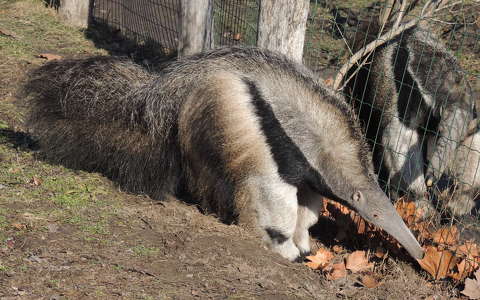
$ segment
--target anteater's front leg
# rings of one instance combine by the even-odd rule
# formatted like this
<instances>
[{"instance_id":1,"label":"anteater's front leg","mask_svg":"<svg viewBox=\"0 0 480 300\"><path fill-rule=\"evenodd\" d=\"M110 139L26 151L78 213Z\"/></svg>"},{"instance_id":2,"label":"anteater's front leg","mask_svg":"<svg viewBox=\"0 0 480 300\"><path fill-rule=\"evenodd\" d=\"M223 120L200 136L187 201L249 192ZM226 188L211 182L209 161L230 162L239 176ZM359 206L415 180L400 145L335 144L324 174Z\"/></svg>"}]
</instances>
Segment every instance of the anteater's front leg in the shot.
<instances>
[{"instance_id":1,"label":"anteater's front leg","mask_svg":"<svg viewBox=\"0 0 480 300\"><path fill-rule=\"evenodd\" d=\"M299 187L298 195L298 199L297 222L294 237L294 241L300 251L302 257L310 254L311 249L310 245L310 241L309 228L317 223L319 215L323 202L323 197L306 186Z\"/></svg>"},{"instance_id":2,"label":"anteater's front leg","mask_svg":"<svg viewBox=\"0 0 480 300\"><path fill-rule=\"evenodd\" d=\"M257 224L262 233L267 244L271 249L289 260L294 261L300 257L300 252L293 240L297 221L297 211L298 207L297 194L297 188L284 182L276 173L269 176L251 176L245 183L242 188L248 192L251 203L256 213L257 220Z\"/></svg>"}]
</instances>

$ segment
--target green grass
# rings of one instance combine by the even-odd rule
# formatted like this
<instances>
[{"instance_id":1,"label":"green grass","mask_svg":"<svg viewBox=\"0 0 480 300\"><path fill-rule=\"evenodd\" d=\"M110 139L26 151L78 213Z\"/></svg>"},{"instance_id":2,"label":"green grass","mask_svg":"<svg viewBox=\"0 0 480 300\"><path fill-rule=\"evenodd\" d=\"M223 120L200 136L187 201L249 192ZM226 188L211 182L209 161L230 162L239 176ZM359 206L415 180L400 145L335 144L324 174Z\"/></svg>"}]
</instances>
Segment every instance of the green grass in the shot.
<instances>
[{"instance_id":1,"label":"green grass","mask_svg":"<svg viewBox=\"0 0 480 300\"><path fill-rule=\"evenodd\" d=\"M8 272L9 271L9 267L7 266L1 265L0 263L0 273L3 272Z\"/></svg>"},{"instance_id":2,"label":"green grass","mask_svg":"<svg viewBox=\"0 0 480 300\"><path fill-rule=\"evenodd\" d=\"M90 53L96 53L101 54L106 52L92 48L93 43L85 39L83 31L73 27L65 26L59 18L54 9L46 8L41 0L9 1L2 0L0 4L3 7L10 8L8 11L15 14L14 18L6 13L0 13L0 27L7 29L14 33L14 37L0 35L0 53L2 56L7 55L11 59L24 59L29 60L43 52L49 52L66 54L71 55Z\"/></svg>"},{"instance_id":3,"label":"green grass","mask_svg":"<svg viewBox=\"0 0 480 300\"><path fill-rule=\"evenodd\" d=\"M158 253L159 249L154 247L147 247L143 245L137 245L131 249L135 255L140 256L152 256Z\"/></svg>"},{"instance_id":4,"label":"green grass","mask_svg":"<svg viewBox=\"0 0 480 300\"><path fill-rule=\"evenodd\" d=\"M7 219L4 215L0 215L0 230L5 229L8 223L7 224ZM1 214L3 210L4 212L4 209L2 209L1 211L0 209L0 212Z\"/></svg>"},{"instance_id":5,"label":"green grass","mask_svg":"<svg viewBox=\"0 0 480 300\"><path fill-rule=\"evenodd\" d=\"M108 234L108 230L106 228L106 224L105 224L102 222L98 223L92 223L94 224L89 223L82 226L81 228L83 231L92 235L104 235Z\"/></svg>"}]
</instances>

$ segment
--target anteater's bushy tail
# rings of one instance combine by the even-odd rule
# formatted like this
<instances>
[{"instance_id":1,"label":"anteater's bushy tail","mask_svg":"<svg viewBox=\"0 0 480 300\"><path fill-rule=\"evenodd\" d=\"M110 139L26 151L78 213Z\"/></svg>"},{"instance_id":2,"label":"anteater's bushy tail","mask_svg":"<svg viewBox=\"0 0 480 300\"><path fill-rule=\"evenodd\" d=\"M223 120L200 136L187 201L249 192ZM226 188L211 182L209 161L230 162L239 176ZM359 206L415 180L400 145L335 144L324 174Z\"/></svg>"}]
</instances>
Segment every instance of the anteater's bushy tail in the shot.
<instances>
[{"instance_id":1,"label":"anteater's bushy tail","mask_svg":"<svg viewBox=\"0 0 480 300\"><path fill-rule=\"evenodd\" d=\"M59 118L75 119L98 123L106 123L128 119L127 111L124 111L126 103L121 103L129 100L129 95L153 77L141 67L124 58L104 57L93 57L89 59L52 61L33 71L30 75L30 79L24 87L23 92L34 97L33 105L32 122L36 122L36 117L44 118L43 113L54 114ZM34 109L46 110L41 112Z\"/></svg>"},{"instance_id":2,"label":"anteater's bushy tail","mask_svg":"<svg viewBox=\"0 0 480 300\"><path fill-rule=\"evenodd\" d=\"M29 99L30 113L27 120L27 125L31 132L39 141L44 158L52 162L59 163L71 168L102 172L130 191L138 193L145 193L157 198L173 189L179 176L173 173L180 169L175 165L178 161L176 151L171 151L175 136L169 135L154 139L149 131L148 124L142 124L141 120L146 108L141 98L149 82L155 77L140 66L122 58L102 57L94 57L89 59L52 61L32 72L22 94Z\"/></svg>"}]
</instances>

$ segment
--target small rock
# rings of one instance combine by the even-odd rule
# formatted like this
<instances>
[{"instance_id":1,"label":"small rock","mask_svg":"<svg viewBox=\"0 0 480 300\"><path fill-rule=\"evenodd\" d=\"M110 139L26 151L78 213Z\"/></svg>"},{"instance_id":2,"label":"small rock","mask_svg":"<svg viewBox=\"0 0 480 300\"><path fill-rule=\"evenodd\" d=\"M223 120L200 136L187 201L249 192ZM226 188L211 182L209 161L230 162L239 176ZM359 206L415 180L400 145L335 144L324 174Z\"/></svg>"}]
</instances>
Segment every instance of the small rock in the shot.
<instances>
[{"instance_id":1,"label":"small rock","mask_svg":"<svg viewBox=\"0 0 480 300\"><path fill-rule=\"evenodd\" d=\"M19 287L12 286L12 288L15 292L17 296L22 296L26 294L27 293L23 288Z\"/></svg>"},{"instance_id":2,"label":"small rock","mask_svg":"<svg viewBox=\"0 0 480 300\"><path fill-rule=\"evenodd\" d=\"M15 240L12 238L8 238L5 243L6 243L7 248L11 249L14 248L15 244Z\"/></svg>"},{"instance_id":3,"label":"small rock","mask_svg":"<svg viewBox=\"0 0 480 300\"><path fill-rule=\"evenodd\" d=\"M35 262L40 263L44 261L45 260L35 255L32 255L27 258L27 259L32 262Z\"/></svg>"},{"instance_id":4,"label":"small rock","mask_svg":"<svg viewBox=\"0 0 480 300\"><path fill-rule=\"evenodd\" d=\"M61 298L61 296L57 294L50 296L49 300L60 300Z\"/></svg>"},{"instance_id":5,"label":"small rock","mask_svg":"<svg viewBox=\"0 0 480 300\"><path fill-rule=\"evenodd\" d=\"M50 233L54 233L58 232L59 227L58 225L53 223L49 223L46 227Z\"/></svg>"}]
</instances>

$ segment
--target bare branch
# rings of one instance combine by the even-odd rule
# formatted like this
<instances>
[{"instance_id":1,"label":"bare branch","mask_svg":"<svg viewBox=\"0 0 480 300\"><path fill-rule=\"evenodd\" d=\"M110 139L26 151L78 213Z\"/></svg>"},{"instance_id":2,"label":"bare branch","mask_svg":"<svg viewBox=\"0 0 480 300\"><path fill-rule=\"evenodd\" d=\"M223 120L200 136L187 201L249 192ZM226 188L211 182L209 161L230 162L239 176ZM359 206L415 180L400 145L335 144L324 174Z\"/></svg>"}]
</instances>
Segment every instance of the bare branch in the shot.
<instances>
[{"instance_id":1,"label":"bare branch","mask_svg":"<svg viewBox=\"0 0 480 300\"><path fill-rule=\"evenodd\" d=\"M336 77L333 86L334 90L342 90L348 81L343 82L345 76L350 69L356 64L359 66L355 72L357 72L366 62L365 58L361 64L358 63L365 55L369 55L378 47L391 40L403 32L415 26L426 18L431 17L436 12L447 7L446 3L450 0L442 0L437 3L435 0L428 0L422 10L421 15L417 18L413 19L406 23L400 25L402 19L400 19L398 27L393 26L387 33L383 34L375 40L371 42L351 56L348 62L343 65ZM406 1L402 2L402 7ZM343 83L343 86L339 86Z\"/></svg>"},{"instance_id":2,"label":"bare branch","mask_svg":"<svg viewBox=\"0 0 480 300\"><path fill-rule=\"evenodd\" d=\"M379 24L386 24L387 20L388 21L392 14L393 9L396 3L396 0L386 0L385 6L379 16Z\"/></svg>"},{"instance_id":3,"label":"bare branch","mask_svg":"<svg viewBox=\"0 0 480 300\"><path fill-rule=\"evenodd\" d=\"M399 26L402 20L403 19L406 12L407 4L407 0L400 0L402 1L400 11L395 23L393 27L396 28Z\"/></svg>"}]
</instances>

